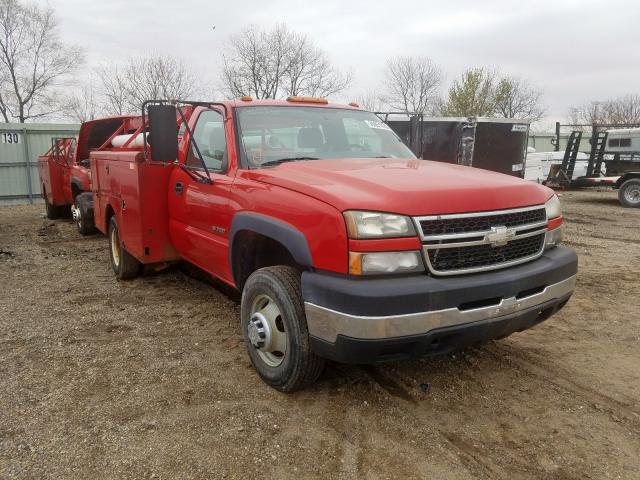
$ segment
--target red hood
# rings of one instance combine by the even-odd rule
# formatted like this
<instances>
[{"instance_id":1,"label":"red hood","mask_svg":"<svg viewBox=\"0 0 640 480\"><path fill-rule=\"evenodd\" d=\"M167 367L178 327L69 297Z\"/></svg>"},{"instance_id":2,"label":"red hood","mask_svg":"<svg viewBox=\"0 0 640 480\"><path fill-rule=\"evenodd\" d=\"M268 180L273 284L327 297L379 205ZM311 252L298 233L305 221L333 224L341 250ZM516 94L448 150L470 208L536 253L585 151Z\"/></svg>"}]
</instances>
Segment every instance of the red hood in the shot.
<instances>
[{"instance_id":1,"label":"red hood","mask_svg":"<svg viewBox=\"0 0 640 480\"><path fill-rule=\"evenodd\" d=\"M542 204L551 197L552 191L545 187L510 176L475 168L422 160L378 159L335 159L288 162L272 168L250 170L247 175L256 180L303 193L334 206L341 211L353 209L391 212L408 215L421 215L455 213L503 209Z\"/></svg>"}]
</instances>

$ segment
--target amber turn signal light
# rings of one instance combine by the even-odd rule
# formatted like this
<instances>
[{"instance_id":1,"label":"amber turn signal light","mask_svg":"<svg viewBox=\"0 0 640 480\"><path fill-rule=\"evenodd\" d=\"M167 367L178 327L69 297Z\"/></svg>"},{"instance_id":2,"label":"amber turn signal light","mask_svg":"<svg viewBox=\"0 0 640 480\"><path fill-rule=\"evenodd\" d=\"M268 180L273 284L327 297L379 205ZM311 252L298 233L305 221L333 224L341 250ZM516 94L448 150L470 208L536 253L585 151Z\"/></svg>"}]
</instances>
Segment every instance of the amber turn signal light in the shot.
<instances>
[{"instance_id":1,"label":"amber turn signal light","mask_svg":"<svg viewBox=\"0 0 640 480\"><path fill-rule=\"evenodd\" d=\"M547 230L552 230L559 227L563 225L564 221L563 215L555 218L548 220L547 226Z\"/></svg>"}]
</instances>

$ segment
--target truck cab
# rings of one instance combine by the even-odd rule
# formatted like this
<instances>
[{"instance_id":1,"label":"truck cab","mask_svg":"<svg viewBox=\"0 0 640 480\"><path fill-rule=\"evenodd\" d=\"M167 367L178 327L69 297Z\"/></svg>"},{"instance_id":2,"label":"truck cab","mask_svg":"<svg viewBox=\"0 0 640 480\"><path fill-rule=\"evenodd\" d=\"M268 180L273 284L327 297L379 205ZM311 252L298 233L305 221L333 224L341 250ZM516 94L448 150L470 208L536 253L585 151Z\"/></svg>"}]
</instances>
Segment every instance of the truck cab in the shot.
<instances>
[{"instance_id":1,"label":"truck cab","mask_svg":"<svg viewBox=\"0 0 640 480\"><path fill-rule=\"evenodd\" d=\"M75 160L77 141L75 137L68 137L64 138L54 138L50 149L44 154L38 157L38 169L43 199L44 199L48 218L56 218L64 213L64 208L70 205L72 198L72 178L71 171L76 168ZM87 176L75 174L73 180L73 185L82 184L81 178Z\"/></svg>"},{"instance_id":2,"label":"truck cab","mask_svg":"<svg viewBox=\"0 0 640 480\"><path fill-rule=\"evenodd\" d=\"M332 104L320 98L291 97L285 101L244 99L215 103L153 101L144 105L145 114L127 146L108 146L90 152L95 226L109 238L110 263L119 279L135 278L143 265L163 266L178 261L187 261L241 292L241 328L252 364L265 383L286 393L306 386L319 376L327 359L349 363L370 363L439 354L510 335L543 322L565 305L574 290L577 267L576 253L561 245L563 219L558 198L549 188L509 176L476 168L419 160L382 120L356 106Z\"/></svg>"}]
</instances>

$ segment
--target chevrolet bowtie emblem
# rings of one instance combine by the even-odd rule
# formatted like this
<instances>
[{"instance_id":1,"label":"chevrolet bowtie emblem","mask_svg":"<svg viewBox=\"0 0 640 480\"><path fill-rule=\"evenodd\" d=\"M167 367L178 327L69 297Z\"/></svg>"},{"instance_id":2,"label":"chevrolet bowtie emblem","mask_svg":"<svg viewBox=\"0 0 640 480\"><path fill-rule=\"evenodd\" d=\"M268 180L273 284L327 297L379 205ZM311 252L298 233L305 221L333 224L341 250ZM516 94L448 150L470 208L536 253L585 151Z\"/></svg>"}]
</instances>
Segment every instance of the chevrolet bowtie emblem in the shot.
<instances>
[{"instance_id":1,"label":"chevrolet bowtie emblem","mask_svg":"<svg viewBox=\"0 0 640 480\"><path fill-rule=\"evenodd\" d=\"M504 226L498 226L496 227L491 227L491 231L485 235L485 241L489 243L494 247L503 246L507 244L511 240L515 238L516 234L515 229L509 229Z\"/></svg>"}]
</instances>

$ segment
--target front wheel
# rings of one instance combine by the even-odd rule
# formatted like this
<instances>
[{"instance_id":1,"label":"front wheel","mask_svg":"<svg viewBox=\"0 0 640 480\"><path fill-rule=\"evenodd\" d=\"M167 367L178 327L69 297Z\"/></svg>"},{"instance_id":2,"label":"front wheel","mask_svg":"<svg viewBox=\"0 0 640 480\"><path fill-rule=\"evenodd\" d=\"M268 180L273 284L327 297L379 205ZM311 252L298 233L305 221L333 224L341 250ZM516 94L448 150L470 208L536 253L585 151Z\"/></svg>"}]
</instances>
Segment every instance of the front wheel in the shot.
<instances>
[{"instance_id":1,"label":"front wheel","mask_svg":"<svg viewBox=\"0 0 640 480\"><path fill-rule=\"evenodd\" d=\"M141 264L131 255L125 249L120 238L118 225L114 214L109 223L109 251L112 268L117 277L122 280L126 280L134 278L140 274Z\"/></svg>"},{"instance_id":2,"label":"front wheel","mask_svg":"<svg viewBox=\"0 0 640 480\"><path fill-rule=\"evenodd\" d=\"M87 198L86 194L80 194L76 196L74 204L71 208L73 220L79 233L86 236L95 233L95 227L93 213L93 208L92 210L90 199Z\"/></svg>"},{"instance_id":3,"label":"front wheel","mask_svg":"<svg viewBox=\"0 0 640 480\"><path fill-rule=\"evenodd\" d=\"M251 275L244 286L241 303L241 323L245 344L253 365L262 379L269 385L282 392L292 392L312 383L321 375L326 361L313 353L311 349L300 285L300 273L294 268L287 266L276 266L259 269Z\"/></svg>"},{"instance_id":4,"label":"front wheel","mask_svg":"<svg viewBox=\"0 0 640 480\"><path fill-rule=\"evenodd\" d=\"M621 186L618 194L620 203L625 207L635 208L640 207L640 178L633 178L624 182Z\"/></svg>"}]
</instances>

